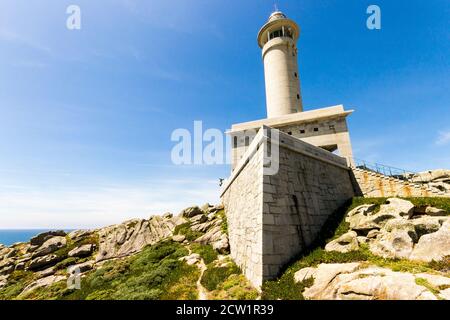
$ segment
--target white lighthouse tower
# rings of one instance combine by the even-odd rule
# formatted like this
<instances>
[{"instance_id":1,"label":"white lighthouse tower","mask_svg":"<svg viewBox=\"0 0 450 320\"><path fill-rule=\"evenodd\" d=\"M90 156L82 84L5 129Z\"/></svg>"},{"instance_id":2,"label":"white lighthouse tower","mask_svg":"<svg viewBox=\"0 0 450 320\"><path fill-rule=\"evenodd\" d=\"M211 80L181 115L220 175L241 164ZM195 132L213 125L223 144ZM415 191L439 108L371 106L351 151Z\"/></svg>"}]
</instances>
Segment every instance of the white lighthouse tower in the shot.
<instances>
[{"instance_id":1,"label":"white lighthouse tower","mask_svg":"<svg viewBox=\"0 0 450 320\"><path fill-rule=\"evenodd\" d=\"M300 34L300 28L293 20L289 19L279 10L271 14L267 22L260 30L258 36L258 43L262 50L262 55L264 63L267 113L267 118L273 118L302 111L302 101L298 68L296 43Z\"/></svg>"}]
</instances>

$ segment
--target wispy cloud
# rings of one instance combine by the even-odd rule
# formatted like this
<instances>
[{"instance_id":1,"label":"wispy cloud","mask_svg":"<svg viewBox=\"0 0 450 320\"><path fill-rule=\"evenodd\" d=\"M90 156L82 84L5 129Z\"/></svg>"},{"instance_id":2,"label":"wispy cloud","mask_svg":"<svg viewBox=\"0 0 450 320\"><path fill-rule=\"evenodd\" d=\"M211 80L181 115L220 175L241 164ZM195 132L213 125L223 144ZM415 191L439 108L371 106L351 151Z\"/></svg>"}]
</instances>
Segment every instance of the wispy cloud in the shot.
<instances>
[{"instance_id":1,"label":"wispy cloud","mask_svg":"<svg viewBox=\"0 0 450 320\"><path fill-rule=\"evenodd\" d=\"M450 130L446 131L440 131L437 139L435 142L436 145L445 145L449 143L450 143Z\"/></svg>"},{"instance_id":2,"label":"wispy cloud","mask_svg":"<svg viewBox=\"0 0 450 320\"><path fill-rule=\"evenodd\" d=\"M8 187L4 186L0 188L0 217L0 229L24 228L96 228L118 223L133 218L147 218L152 215L170 212L177 214L183 209L194 204L200 205L205 202L215 203L219 201L217 182L197 179L187 180L162 181L154 182L141 187L112 185L95 188L91 186L74 190L46 190L42 188L33 189L14 185Z\"/></svg>"},{"instance_id":3,"label":"wispy cloud","mask_svg":"<svg viewBox=\"0 0 450 320\"><path fill-rule=\"evenodd\" d=\"M52 56L53 52L49 47L38 42L37 41L30 38L14 32L4 29L0 29L0 38L1 40L20 45L28 47L37 51L39 51Z\"/></svg>"}]
</instances>

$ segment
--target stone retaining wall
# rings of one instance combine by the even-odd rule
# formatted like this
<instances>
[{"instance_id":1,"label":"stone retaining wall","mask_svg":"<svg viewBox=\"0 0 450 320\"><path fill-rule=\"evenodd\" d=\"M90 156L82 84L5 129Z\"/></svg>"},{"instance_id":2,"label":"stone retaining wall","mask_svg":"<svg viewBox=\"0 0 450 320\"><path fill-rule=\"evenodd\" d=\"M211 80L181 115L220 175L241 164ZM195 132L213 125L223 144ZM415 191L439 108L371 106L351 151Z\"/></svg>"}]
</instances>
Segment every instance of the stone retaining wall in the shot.
<instances>
[{"instance_id":1,"label":"stone retaining wall","mask_svg":"<svg viewBox=\"0 0 450 320\"><path fill-rule=\"evenodd\" d=\"M260 132L255 138L244 157L223 190L222 197L228 219L230 244L232 257L241 268L249 280L258 287L266 280L275 278L284 266L315 239L327 218L354 195L353 185L345 159L280 132L279 151L279 171L273 175L262 175L269 143L264 143L264 135Z\"/></svg>"}]
</instances>

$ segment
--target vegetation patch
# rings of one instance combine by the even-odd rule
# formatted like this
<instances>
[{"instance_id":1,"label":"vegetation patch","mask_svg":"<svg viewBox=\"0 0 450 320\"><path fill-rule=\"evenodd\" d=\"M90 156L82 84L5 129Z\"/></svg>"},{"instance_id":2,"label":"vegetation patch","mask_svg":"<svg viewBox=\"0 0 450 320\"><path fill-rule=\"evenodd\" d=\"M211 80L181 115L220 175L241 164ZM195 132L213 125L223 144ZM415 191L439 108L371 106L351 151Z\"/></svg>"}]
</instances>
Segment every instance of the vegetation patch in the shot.
<instances>
[{"instance_id":1,"label":"vegetation patch","mask_svg":"<svg viewBox=\"0 0 450 320\"><path fill-rule=\"evenodd\" d=\"M228 224L226 214L224 209L217 211L216 215L221 218L222 222L221 224L221 228L223 233L228 235Z\"/></svg>"},{"instance_id":2,"label":"vegetation patch","mask_svg":"<svg viewBox=\"0 0 450 320\"><path fill-rule=\"evenodd\" d=\"M174 231L174 235L184 235L188 241L193 241L198 238L205 234L204 233L199 231L195 231L191 229L191 222L187 222L187 223L182 224L175 227Z\"/></svg>"},{"instance_id":3,"label":"vegetation patch","mask_svg":"<svg viewBox=\"0 0 450 320\"><path fill-rule=\"evenodd\" d=\"M426 280L427 279L421 278L416 278L415 281L416 284L422 286L426 288L432 293L436 296L436 298L443 300L441 299L439 295L439 289L435 287Z\"/></svg>"},{"instance_id":4,"label":"vegetation patch","mask_svg":"<svg viewBox=\"0 0 450 320\"><path fill-rule=\"evenodd\" d=\"M209 293L209 298L215 300L253 300L257 299L259 295L258 291L254 288L252 286L245 276L241 274L231 274L226 280L221 283L217 285L217 289Z\"/></svg>"},{"instance_id":5,"label":"vegetation patch","mask_svg":"<svg viewBox=\"0 0 450 320\"><path fill-rule=\"evenodd\" d=\"M49 287L36 289L24 298L31 299L58 299L81 300L102 300L106 299L119 300L144 300L167 299L177 299L181 298L192 299L196 297L196 281L200 275L197 266L189 266L178 258L188 254L188 250L177 243L170 241L165 241L152 246L148 246L141 252L133 256L120 260L110 261L101 268L91 272L81 280L81 290L69 290L64 282L55 284Z\"/></svg>"},{"instance_id":6,"label":"vegetation patch","mask_svg":"<svg viewBox=\"0 0 450 320\"><path fill-rule=\"evenodd\" d=\"M201 283L207 290L212 291L217 289L219 285L227 280L231 275L236 274L238 275L241 274L241 270L239 268L234 262L230 261L224 262L219 262L217 261L207 265L207 269L204 273L201 279Z\"/></svg>"},{"instance_id":7,"label":"vegetation patch","mask_svg":"<svg viewBox=\"0 0 450 320\"><path fill-rule=\"evenodd\" d=\"M0 291L0 300L11 300L16 299L17 296L22 292L24 288L32 282L34 278L33 272L25 271L14 271L9 277L7 286L2 288Z\"/></svg>"},{"instance_id":8,"label":"vegetation patch","mask_svg":"<svg viewBox=\"0 0 450 320\"><path fill-rule=\"evenodd\" d=\"M195 253L199 254L206 264L210 264L211 263L217 259L218 255L217 251L213 249L214 248L210 245L204 245L196 243L192 243L191 248L192 252Z\"/></svg>"}]
</instances>

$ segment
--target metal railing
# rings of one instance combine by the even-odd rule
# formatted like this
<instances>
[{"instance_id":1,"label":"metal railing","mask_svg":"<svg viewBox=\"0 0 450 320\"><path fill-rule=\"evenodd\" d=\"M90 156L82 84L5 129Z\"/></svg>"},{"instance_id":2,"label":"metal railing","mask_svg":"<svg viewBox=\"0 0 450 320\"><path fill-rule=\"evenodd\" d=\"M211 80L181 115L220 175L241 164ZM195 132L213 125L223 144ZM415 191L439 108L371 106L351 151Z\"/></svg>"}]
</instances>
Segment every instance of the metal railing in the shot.
<instances>
[{"instance_id":1,"label":"metal railing","mask_svg":"<svg viewBox=\"0 0 450 320\"><path fill-rule=\"evenodd\" d=\"M381 174L386 176L413 183L420 183L422 184L430 182L433 178L430 172L419 173L378 163L374 163L361 159L353 158L353 167L376 173Z\"/></svg>"}]
</instances>

